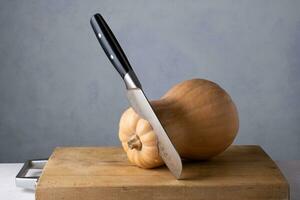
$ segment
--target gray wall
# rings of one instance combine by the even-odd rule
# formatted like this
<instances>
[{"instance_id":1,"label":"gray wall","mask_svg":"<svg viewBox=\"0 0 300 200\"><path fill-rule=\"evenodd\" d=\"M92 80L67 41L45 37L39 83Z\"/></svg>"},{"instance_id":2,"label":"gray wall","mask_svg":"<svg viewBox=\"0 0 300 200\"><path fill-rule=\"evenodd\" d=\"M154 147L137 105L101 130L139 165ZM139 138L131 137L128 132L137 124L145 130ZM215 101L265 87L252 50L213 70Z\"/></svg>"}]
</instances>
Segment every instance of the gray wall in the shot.
<instances>
[{"instance_id":1,"label":"gray wall","mask_svg":"<svg viewBox=\"0 0 300 200\"><path fill-rule=\"evenodd\" d=\"M125 95L124 85L99 46L89 24L89 18L96 12L101 12L110 24L142 82L147 95L153 99L158 98L174 84L186 79L198 77L209 79L218 83L230 93L238 107L240 115L240 131L235 143L240 144L260 144L275 159L300 159L300 12L300 1L259 1L179 1L115 1L43 0L39 1L29 0L1 0L0 5L0 162L20 162L30 158L47 157L56 146L82 145L119 145L118 134L118 122L121 113L128 105Z\"/></svg>"}]
</instances>

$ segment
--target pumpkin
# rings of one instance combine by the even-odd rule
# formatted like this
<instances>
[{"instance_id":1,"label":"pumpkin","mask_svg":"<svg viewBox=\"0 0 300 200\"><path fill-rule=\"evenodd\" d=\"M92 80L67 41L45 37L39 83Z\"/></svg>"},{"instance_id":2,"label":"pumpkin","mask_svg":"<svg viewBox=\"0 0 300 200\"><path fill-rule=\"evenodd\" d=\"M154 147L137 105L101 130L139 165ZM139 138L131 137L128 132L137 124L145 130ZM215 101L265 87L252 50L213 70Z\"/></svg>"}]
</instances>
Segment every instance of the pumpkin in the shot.
<instances>
[{"instance_id":1,"label":"pumpkin","mask_svg":"<svg viewBox=\"0 0 300 200\"><path fill-rule=\"evenodd\" d=\"M153 109L167 133L169 137L182 159L205 160L217 155L224 151L233 141L238 131L239 123L237 108L231 98L225 90L215 83L204 79L192 79L180 83L171 88L161 99L150 102ZM150 124L147 120L141 118L132 108L128 108L121 116L119 127L119 138L130 162L142 168L153 168L164 164L159 154L157 143L157 138Z\"/></svg>"}]
</instances>

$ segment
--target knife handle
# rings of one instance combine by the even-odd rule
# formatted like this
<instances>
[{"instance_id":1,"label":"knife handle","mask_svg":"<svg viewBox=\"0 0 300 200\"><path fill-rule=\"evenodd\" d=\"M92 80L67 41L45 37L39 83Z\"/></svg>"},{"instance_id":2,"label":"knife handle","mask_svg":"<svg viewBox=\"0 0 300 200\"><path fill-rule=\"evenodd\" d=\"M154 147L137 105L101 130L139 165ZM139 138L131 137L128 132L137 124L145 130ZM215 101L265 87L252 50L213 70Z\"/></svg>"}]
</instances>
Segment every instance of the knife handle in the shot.
<instances>
[{"instance_id":1,"label":"knife handle","mask_svg":"<svg viewBox=\"0 0 300 200\"><path fill-rule=\"evenodd\" d=\"M91 18L90 22L92 27L99 42L107 56L115 68L119 73L124 80L128 89L129 86L131 88L136 87L141 88L141 85L130 64L126 56L114 35L102 16L98 13Z\"/></svg>"}]
</instances>

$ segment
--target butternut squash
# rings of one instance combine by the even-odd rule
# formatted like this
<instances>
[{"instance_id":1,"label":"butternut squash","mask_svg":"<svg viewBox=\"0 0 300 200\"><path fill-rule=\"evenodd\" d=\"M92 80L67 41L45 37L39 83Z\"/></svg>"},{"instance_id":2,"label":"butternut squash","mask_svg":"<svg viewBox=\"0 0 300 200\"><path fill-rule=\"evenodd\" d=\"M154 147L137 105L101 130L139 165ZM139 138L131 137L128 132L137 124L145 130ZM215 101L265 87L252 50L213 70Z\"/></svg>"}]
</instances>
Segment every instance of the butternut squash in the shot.
<instances>
[{"instance_id":1,"label":"butternut squash","mask_svg":"<svg viewBox=\"0 0 300 200\"><path fill-rule=\"evenodd\" d=\"M152 107L166 131L171 141L182 158L186 159L201 160L208 159L221 153L232 143L238 131L239 123L237 108L228 93L217 84L207 80L201 79L192 79L180 83L171 88L162 98L151 102ZM126 151L129 161L142 168L152 168L157 167L163 164L157 145L157 138L151 126L147 120L141 118L132 108L128 108L121 116L119 127L119 138L125 151Z\"/></svg>"}]
</instances>

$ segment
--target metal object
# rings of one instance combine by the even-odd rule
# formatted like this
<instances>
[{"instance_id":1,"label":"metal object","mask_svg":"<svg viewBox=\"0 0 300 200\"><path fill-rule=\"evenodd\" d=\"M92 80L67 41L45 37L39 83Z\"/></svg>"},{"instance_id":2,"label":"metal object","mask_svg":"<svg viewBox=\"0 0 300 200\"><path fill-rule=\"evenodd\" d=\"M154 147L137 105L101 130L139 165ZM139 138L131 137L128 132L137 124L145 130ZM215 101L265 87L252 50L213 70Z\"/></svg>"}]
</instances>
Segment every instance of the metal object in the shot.
<instances>
[{"instance_id":1,"label":"metal object","mask_svg":"<svg viewBox=\"0 0 300 200\"><path fill-rule=\"evenodd\" d=\"M22 168L20 170L15 179L16 186L22 188L34 190L36 186L39 176L26 176L26 175L30 169L43 169L48 160L46 159L36 159L34 160L28 160L24 163Z\"/></svg>"},{"instance_id":2,"label":"metal object","mask_svg":"<svg viewBox=\"0 0 300 200\"><path fill-rule=\"evenodd\" d=\"M100 14L95 14L91 19L91 24L97 38L104 51L109 59L124 81L127 89L127 96L130 103L133 108L142 118L146 119L150 123L154 130L157 136L158 140L158 146L160 155L169 169L176 178L179 179L182 171L182 163L180 157L178 153L174 147L156 115L153 110L143 91L140 83L126 56L114 35L109 27L103 18Z\"/></svg>"}]
</instances>

